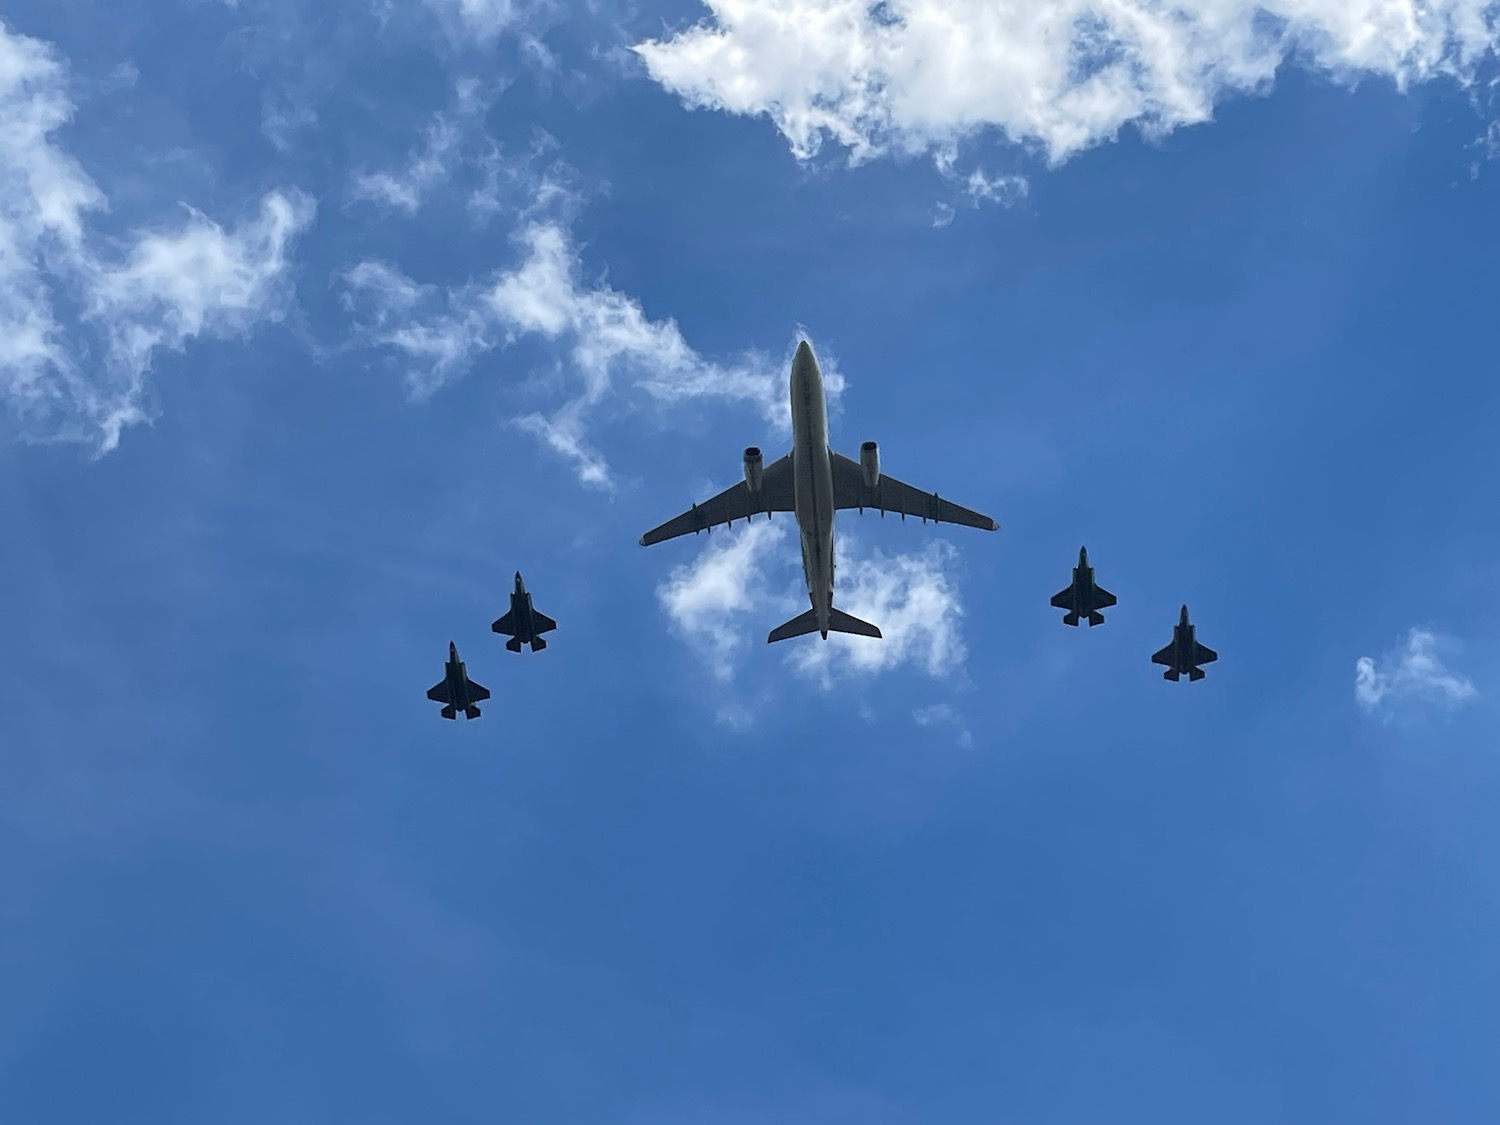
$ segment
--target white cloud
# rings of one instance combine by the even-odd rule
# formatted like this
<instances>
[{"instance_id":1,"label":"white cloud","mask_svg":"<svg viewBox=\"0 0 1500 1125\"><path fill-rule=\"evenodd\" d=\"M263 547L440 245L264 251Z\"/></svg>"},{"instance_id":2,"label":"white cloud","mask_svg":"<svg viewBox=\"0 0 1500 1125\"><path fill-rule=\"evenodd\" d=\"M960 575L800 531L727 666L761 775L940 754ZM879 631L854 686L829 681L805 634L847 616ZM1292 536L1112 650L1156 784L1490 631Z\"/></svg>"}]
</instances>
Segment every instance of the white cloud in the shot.
<instances>
[{"instance_id":1,"label":"white cloud","mask_svg":"<svg viewBox=\"0 0 1500 1125\"><path fill-rule=\"evenodd\" d=\"M922 727L951 726L956 730L956 740L963 749L973 749L973 735L965 724L962 716L948 703L939 703L913 711L913 720Z\"/></svg>"},{"instance_id":2,"label":"white cloud","mask_svg":"<svg viewBox=\"0 0 1500 1125\"><path fill-rule=\"evenodd\" d=\"M405 166L396 171L358 172L352 177L349 192L351 198L379 203L410 215L415 214L431 192L449 181L457 164L466 161L493 171L498 164L499 147L484 134L484 118L497 94L471 78L457 82L452 110L436 114L424 131L422 142L408 157ZM487 180L486 185L477 191L470 205L476 212L491 213L497 206L498 183ZM471 152L477 143L479 152Z\"/></svg>"},{"instance_id":3,"label":"white cloud","mask_svg":"<svg viewBox=\"0 0 1500 1125\"><path fill-rule=\"evenodd\" d=\"M827 137L848 148L855 162L888 151L916 153L942 149L991 128L1040 151L1054 164L1110 138L1130 122L1151 136L1210 119L1215 105L1229 94L1266 91L1281 64L1291 60L1343 81L1376 74L1405 85L1445 75L1466 83L1497 44L1497 12L1492 0L1183 0L1170 4L1142 0L705 0L712 17L680 33L634 46L653 78L692 107L771 117L799 158L812 157Z\"/></svg>"},{"instance_id":4,"label":"white cloud","mask_svg":"<svg viewBox=\"0 0 1500 1125\"><path fill-rule=\"evenodd\" d=\"M1414 627L1409 633L1404 649L1388 654L1379 661L1363 656L1356 663L1355 699L1363 709L1387 721L1410 708L1424 704L1450 710L1477 697L1477 689L1468 678L1449 670L1438 657L1439 640L1431 631Z\"/></svg>"},{"instance_id":5,"label":"white cloud","mask_svg":"<svg viewBox=\"0 0 1500 1125\"><path fill-rule=\"evenodd\" d=\"M123 427L149 417L144 402L144 377L158 348L180 349L195 335L232 335L280 314L289 243L312 220L312 200L301 193L269 193L257 216L228 231L194 210L177 226L132 234L117 253L100 253L88 224L90 214L108 209L105 194L52 136L74 116L64 64L49 44L10 32L0 23L0 393L36 436L93 442L104 453L116 447ZM59 304L81 310L70 332L59 319ZM103 338L102 354L93 360L86 339L91 333Z\"/></svg>"},{"instance_id":6,"label":"white cloud","mask_svg":"<svg viewBox=\"0 0 1500 1125\"><path fill-rule=\"evenodd\" d=\"M426 0L427 4L450 26L454 25L484 41L492 40L511 27L521 15L520 7L512 0Z\"/></svg>"},{"instance_id":7,"label":"white cloud","mask_svg":"<svg viewBox=\"0 0 1500 1125\"><path fill-rule=\"evenodd\" d=\"M873 674L890 670L905 663L916 664L932 677L944 677L959 669L966 655L959 628L962 608L948 570L956 560L956 551L945 541L934 541L918 552L888 556L878 551L862 557L847 536L836 541L835 606L881 628L883 639L832 633L826 641L794 647L787 657L794 667L811 674L827 688L839 672Z\"/></svg>"},{"instance_id":8,"label":"white cloud","mask_svg":"<svg viewBox=\"0 0 1500 1125\"><path fill-rule=\"evenodd\" d=\"M415 394L428 394L463 372L482 353L529 337L552 345L575 391L560 407L519 417L517 422L573 462L582 481L607 488L613 480L605 458L588 440L590 415L623 387L663 406L702 398L738 401L754 407L781 433L789 430L786 376L795 340L779 363L754 352L729 365L704 359L686 341L674 320L650 320L639 301L602 281L588 282L567 221L547 215L577 203L574 195L550 175L541 179L512 239L522 253L518 263L487 280L442 291L413 282L389 264L362 262L344 274L346 304L363 319L356 334L363 343L397 349L409 362L406 377ZM823 356L825 386L833 402L844 386L832 357Z\"/></svg>"},{"instance_id":9,"label":"white cloud","mask_svg":"<svg viewBox=\"0 0 1500 1125\"><path fill-rule=\"evenodd\" d=\"M747 646L751 632L764 624L761 620L783 600L772 597L764 572L767 550L785 540L786 521L763 520L721 531L711 536L709 544L692 563L674 568L666 582L657 591L657 596L677 631L704 657L715 677L725 683L733 678L735 656Z\"/></svg>"}]
</instances>

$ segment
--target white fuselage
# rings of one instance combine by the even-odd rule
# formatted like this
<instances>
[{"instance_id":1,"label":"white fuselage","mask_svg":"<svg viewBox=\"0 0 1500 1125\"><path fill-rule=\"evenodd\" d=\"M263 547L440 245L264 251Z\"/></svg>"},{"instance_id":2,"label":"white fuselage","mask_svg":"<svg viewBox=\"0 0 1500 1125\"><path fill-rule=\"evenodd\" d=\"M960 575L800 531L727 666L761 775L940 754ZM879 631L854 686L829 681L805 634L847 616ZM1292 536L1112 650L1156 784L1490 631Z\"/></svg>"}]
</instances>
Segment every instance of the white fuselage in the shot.
<instances>
[{"instance_id":1,"label":"white fuselage","mask_svg":"<svg viewBox=\"0 0 1500 1125\"><path fill-rule=\"evenodd\" d=\"M792 466L794 477L794 510L799 529L804 572L810 600L821 633L826 639L834 579L833 538L834 497L824 389L819 368L808 344L801 343L793 360L790 378L791 418L793 435Z\"/></svg>"}]
</instances>

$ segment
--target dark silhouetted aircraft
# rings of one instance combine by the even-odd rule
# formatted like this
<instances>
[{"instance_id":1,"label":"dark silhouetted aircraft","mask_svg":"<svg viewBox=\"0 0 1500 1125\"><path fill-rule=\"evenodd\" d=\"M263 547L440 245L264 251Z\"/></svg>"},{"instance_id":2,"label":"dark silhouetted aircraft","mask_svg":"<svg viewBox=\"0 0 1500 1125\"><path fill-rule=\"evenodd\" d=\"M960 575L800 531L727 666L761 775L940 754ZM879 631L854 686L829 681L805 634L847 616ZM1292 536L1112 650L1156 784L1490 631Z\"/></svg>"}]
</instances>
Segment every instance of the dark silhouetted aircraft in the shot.
<instances>
[{"instance_id":1,"label":"dark silhouetted aircraft","mask_svg":"<svg viewBox=\"0 0 1500 1125\"><path fill-rule=\"evenodd\" d=\"M1088 565L1086 547L1081 547L1077 566L1073 570L1073 577L1071 585L1051 598L1051 605L1068 611L1063 618L1064 624L1077 627L1081 615L1086 616L1091 627L1103 623L1104 617L1099 610L1117 605L1117 598L1094 582L1094 568Z\"/></svg>"},{"instance_id":2,"label":"dark silhouetted aircraft","mask_svg":"<svg viewBox=\"0 0 1500 1125\"><path fill-rule=\"evenodd\" d=\"M490 698L489 690L468 678L464 663L460 660L455 644L451 642L443 680L428 690L427 696L430 700L444 704L441 714L444 719L456 719L457 710L463 710L468 720L480 717L481 711L476 703Z\"/></svg>"},{"instance_id":3,"label":"dark silhouetted aircraft","mask_svg":"<svg viewBox=\"0 0 1500 1125\"><path fill-rule=\"evenodd\" d=\"M1201 680L1206 675L1198 666L1216 661L1219 655L1213 650L1197 642L1195 638L1195 628L1189 621L1188 609L1186 605L1181 607L1180 621L1175 627L1172 642L1152 656L1152 662L1166 666L1168 670L1163 674L1164 680L1179 681L1182 673L1187 672L1190 682Z\"/></svg>"},{"instance_id":4,"label":"dark silhouetted aircraft","mask_svg":"<svg viewBox=\"0 0 1500 1125\"><path fill-rule=\"evenodd\" d=\"M803 339L793 357L788 385L793 441L791 452L766 465L759 447L747 447L743 454L744 480L641 536L642 547L688 534L774 512L794 513L798 526L804 574L812 608L769 632L768 643L817 632L826 641L829 631L881 638L880 628L833 607L834 559L834 516L836 511L867 508L930 520L994 531L999 527L994 520L882 473L876 442L863 442L857 461L837 454L828 445L825 388L810 345Z\"/></svg>"},{"instance_id":5,"label":"dark silhouetted aircraft","mask_svg":"<svg viewBox=\"0 0 1500 1125\"><path fill-rule=\"evenodd\" d=\"M521 574L516 572L514 590L511 595L511 608L506 614L492 624L492 632L510 636L505 646L509 651L520 653L523 644L530 643L533 653L546 648L546 641L540 638L540 634L557 629L556 622L533 608L530 594L525 590Z\"/></svg>"}]
</instances>

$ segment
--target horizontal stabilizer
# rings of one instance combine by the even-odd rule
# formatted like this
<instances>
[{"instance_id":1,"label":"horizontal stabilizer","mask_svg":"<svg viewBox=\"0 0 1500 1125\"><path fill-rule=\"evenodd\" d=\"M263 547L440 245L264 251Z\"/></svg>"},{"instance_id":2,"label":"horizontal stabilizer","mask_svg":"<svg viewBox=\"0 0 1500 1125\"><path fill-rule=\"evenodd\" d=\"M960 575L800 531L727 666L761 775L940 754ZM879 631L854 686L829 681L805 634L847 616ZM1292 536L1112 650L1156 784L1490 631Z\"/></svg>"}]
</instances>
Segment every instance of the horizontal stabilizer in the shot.
<instances>
[{"instance_id":1,"label":"horizontal stabilizer","mask_svg":"<svg viewBox=\"0 0 1500 1125\"><path fill-rule=\"evenodd\" d=\"M835 608L830 608L827 625L829 631L870 637L878 639L883 636L877 627ZM773 630L768 637L768 644L819 631L817 614L810 609Z\"/></svg>"},{"instance_id":2,"label":"horizontal stabilizer","mask_svg":"<svg viewBox=\"0 0 1500 1125\"><path fill-rule=\"evenodd\" d=\"M534 636L530 643L533 652L541 651L547 647L547 641L539 636Z\"/></svg>"},{"instance_id":3,"label":"horizontal stabilizer","mask_svg":"<svg viewBox=\"0 0 1500 1125\"><path fill-rule=\"evenodd\" d=\"M882 638L882 634L878 627L835 608L830 607L829 627L831 631L864 636L878 639Z\"/></svg>"},{"instance_id":4,"label":"horizontal stabilizer","mask_svg":"<svg viewBox=\"0 0 1500 1125\"><path fill-rule=\"evenodd\" d=\"M818 623L816 613L810 609L772 630L768 636L768 644L818 631Z\"/></svg>"}]
</instances>

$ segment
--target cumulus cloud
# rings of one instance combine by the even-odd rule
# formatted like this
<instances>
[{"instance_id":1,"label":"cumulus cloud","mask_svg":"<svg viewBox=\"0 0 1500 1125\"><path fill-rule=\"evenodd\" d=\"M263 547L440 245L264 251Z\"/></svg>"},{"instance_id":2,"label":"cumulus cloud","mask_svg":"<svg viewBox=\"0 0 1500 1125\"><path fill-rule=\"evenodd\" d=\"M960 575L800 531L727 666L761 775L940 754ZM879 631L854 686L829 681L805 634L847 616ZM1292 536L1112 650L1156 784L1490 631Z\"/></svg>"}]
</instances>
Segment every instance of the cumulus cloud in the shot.
<instances>
[{"instance_id":1,"label":"cumulus cloud","mask_svg":"<svg viewBox=\"0 0 1500 1125\"><path fill-rule=\"evenodd\" d=\"M877 550L865 556L847 536L836 541L835 604L848 613L879 626L883 639L831 633L827 641L794 648L787 658L797 668L811 674L827 688L838 675L880 673L910 662L937 679L950 675L962 665L966 655L959 624L963 613L955 583L948 572L956 560L956 550L945 541L933 541L917 553L887 555Z\"/></svg>"},{"instance_id":2,"label":"cumulus cloud","mask_svg":"<svg viewBox=\"0 0 1500 1125\"><path fill-rule=\"evenodd\" d=\"M692 107L771 117L798 158L809 158L827 138L848 149L854 162L887 152L912 154L940 150L988 129L1041 152L1053 165L1114 136L1129 123L1151 137L1210 119L1215 105L1231 94L1266 91L1280 66L1291 60L1343 81L1374 74L1402 86L1442 76L1468 83L1497 45L1497 10L1491 0L1180 0L1170 5L1141 0L704 0L712 16L692 28L634 46L652 78Z\"/></svg>"},{"instance_id":3,"label":"cumulus cloud","mask_svg":"<svg viewBox=\"0 0 1500 1125\"><path fill-rule=\"evenodd\" d=\"M666 582L657 589L657 596L677 632L704 658L714 676L723 683L732 680L734 672L734 658L745 649L759 618L782 601L793 606L791 600L773 598L765 575L766 557L770 548L784 541L787 521L755 521L712 535L708 545L693 562L674 568Z\"/></svg>"},{"instance_id":4,"label":"cumulus cloud","mask_svg":"<svg viewBox=\"0 0 1500 1125\"><path fill-rule=\"evenodd\" d=\"M521 259L482 282L444 289L416 283L388 263L361 262L343 275L346 306L358 316L357 340L368 345L394 349L405 358L407 383L416 395L426 395L466 371L477 356L528 337L552 347L573 392L561 406L520 416L518 423L571 461L583 482L609 488L613 479L606 460L588 438L588 421L601 405L624 389L664 406L701 398L748 403L782 433L789 428L785 382L794 340L779 363L753 352L728 365L703 358L688 344L674 320L651 320L638 300L599 281L587 281L568 221L546 214L568 206L573 197L552 178L543 178L512 237ZM842 390L843 379L825 356L825 383L831 400Z\"/></svg>"},{"instance_id":5,"label":"cumulus cloud","mask_svg":"<svg viewBox=\"0 0 1500 1125\"><path fill-rule=\"evenodd\" d=\"M826 641L815 636L786 642L788 661L828 689L839 675L876 674L908 663L935 677L947 676L959 668L966 656L958 625L962 612L955 586L948 572L957 555L948 543L935 541L919 552L891 555L847 549L843 539L838 540L836 606L881 627L883 640L832 633ZM767 574L785 573L785 562L774 553L785 541L790 520L755 521L716 533L694 561L676 568L656 593L676 633L703 657L714 677L726 683L732 680L746 650L766 647L765 636L776 626L808 606L799 573L796 586L774 583ZM951 709L940 704L917 719L926 722L954 721L962 729Z\"/></svg>"},{"instance_id":6,"label":"cumulus cloud","mask_svg":"<svg viewBox=\"0 0 1500 1125\"><path fill-rule=\"evenodd\" d=\"M104 453L116 447L124 427L150 417L145 405L145 376L158 348L181 349L193 336L236 334L281 315L290 244L312 220L313 200L298 192L272 192L263 199L258 214L229 229L189 208L182 222L139 232L106 248L89 226L90 214L107 210L107 198L78 162L52 138L74 115L65 65L50 45L0 27L0 392L33 436L89 441ZM78 310L66 327L60 309Z\"/></svg>"},{"instance_id":7,"label":"cumulus cloud","mask_svg":"<svg viewBox=\"0 0 1500 1125\"><path fill-rule=\"evenodd\" d=\"M1404 648L1387 654L1378 661L1369 657L1361 657L1356 663L1355 697L1365 711L1386 721L1415 707L1425 706L1451 710L1477 697L1477 689L1468 678L1448 669L1438 656L1439 640L1429 629L1413 628L1409 633Z\"/></svg>"}]
</instances>

